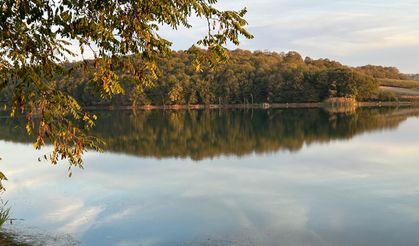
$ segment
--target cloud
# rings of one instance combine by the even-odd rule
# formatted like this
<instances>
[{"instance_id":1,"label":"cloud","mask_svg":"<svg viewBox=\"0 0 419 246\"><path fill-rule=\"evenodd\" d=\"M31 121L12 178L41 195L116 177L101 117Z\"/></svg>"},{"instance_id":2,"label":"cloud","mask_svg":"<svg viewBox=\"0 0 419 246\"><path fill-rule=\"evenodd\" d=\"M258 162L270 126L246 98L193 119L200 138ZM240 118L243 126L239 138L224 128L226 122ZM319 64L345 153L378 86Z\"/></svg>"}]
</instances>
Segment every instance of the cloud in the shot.
<instances>
[{"instance_id":1,"label":"cloud","mask_svg":"<svg viewBox=\"0 0 419 246\"><path fill-rule=\"evenodd\" d=\"M62 233L68 233L72 235L77 235L85 233L95 221L97 216L103 211L103 209L99 207L80 207L77 212L77 214L73 214L73 215L69 221L61 227L58 231Z\"/></svg>"},{"instance_id":2,"label":"cloud","mask_svg":"<svg viewBox=\"0 0 419 246\"><path fill-rule=\"evenodd\" d=\"M307 56L318 58L323 57L341 60L349 65L361 65L373 63L398 66L404 72L419 72L419 63L415 56L407 54L412 53L419 53L418 47L419 43L419 11L417 7L417 1L383 1L373 0L369 1L329 0L312 1L302 0L264 0L260 1L254 0L234 0L232 1L220 1L220 9L240 9L246 6L249 12L246 17L249 23L249 29L256 38L252 40L243 40L241 48L255 50L268 50L281 51L296 50ZM191 22L199 29L181 30L175 35L171 37L174 42L174 49L186 49L200 36L199 21L195 20ZM393 53L408 48L409 52L403 52L403 59L397 59L393 56L381 56L381 59L376 59L377 53Z\"/></svg>"},{"instance_id":3,"label":"cloud","mask_svg":"<svg viewBox=\"0 0 419 246\"><path fill-rule=\"evenodd\" d=\"M217 6L221 9L229 9L238 10L245 7L249 10L246 18L249 23L249 29L256 38L252 40L242 40L241 49L284 51L294 50L314 58L325 58L338 59L348 65L354 65L377 64L397 66L404 72L419 72L419 63L414 55L408 55L419 53L419 11L417 0L403 0L399 1L381 0L371 0L367 1L355 0L320 0L316 1L300 0L219 0ZM190 21L193 27L192 29L181 28L174 30L166 26L161 27L159 34L163 37L173 42L173 49L187 49L206 34L205 22L201 19L192 16ZM93 58L92 51L86 50L85 58ZM73 43L71 50L79 54L77 44ZM394 54L401 51L402 58L392 55L384 55L388 53ZM237 47L231 45L227 47L233 49ZM73 60L82 59L79 55Z\"/></svg>"},{"instance_id":4,"label":"cloud","mask_svg":"<svg viewBox=\"0 0 419 246\"><path fill-rule=\"evenodd\" d=\"M249 4L249 13L250 31L255 35L255 39L244 43L244 48L278 50L295 50L300 52L304 55L315 57L326 57L340 60L349 65L359 65L372 63L397 66L407 72L419 72L419 64L415 55L407 55L411 53L419 53L419 30L417 26L419 22L419 12L414 1L367 1L315 1L281 1L277 3L264 0L265 4L256 5L251 0ZM407 50L409 52L403 52L403 59L394 57L394 53ZM377 53L382 54L378 60Z\"/></svg>"}]
</instances>

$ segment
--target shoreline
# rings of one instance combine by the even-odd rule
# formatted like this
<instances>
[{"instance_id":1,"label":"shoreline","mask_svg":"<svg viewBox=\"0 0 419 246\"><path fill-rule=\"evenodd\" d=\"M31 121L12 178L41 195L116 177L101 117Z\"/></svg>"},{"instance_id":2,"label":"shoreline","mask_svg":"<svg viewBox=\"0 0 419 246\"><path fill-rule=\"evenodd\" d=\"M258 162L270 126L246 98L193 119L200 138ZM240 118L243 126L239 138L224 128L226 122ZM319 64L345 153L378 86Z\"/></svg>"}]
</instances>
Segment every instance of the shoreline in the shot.
<instances>
[{"instance_id":1,"label":"shoreline","mask_svg":"<svg viewBox=\"0 0 419 246\"><path fill-rule=\"evenodd\" d=\"M214 109L279 109L283 109L316 108L347 108L370 107L404 107L419 106L419 102L403 101L399 102L358 102L351 104L336 104L324 102L314 103L274 103L270 104L266 103L260 104L213 104L206 105L202 104L196 105L153 105L131 106L112 106L106 105L90 106L82 107L86 110L156 110L191 110Z\"/></svg>"}]
</instances>

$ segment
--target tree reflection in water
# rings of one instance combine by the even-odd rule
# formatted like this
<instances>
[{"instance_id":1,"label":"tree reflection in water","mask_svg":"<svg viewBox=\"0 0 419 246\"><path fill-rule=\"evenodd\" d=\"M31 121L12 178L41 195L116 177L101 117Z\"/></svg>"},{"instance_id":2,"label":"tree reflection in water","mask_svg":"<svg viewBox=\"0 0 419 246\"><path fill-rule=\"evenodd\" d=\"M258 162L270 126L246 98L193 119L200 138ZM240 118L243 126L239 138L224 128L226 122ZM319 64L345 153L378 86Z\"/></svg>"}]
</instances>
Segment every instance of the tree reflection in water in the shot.
<instances>
[{"instance_id":1,"label":"tree reflection in water","mask_svg":"<svg viewBox=\"0 0 419 246\"><path fill-rule=\"evenodd\" d=\"M359 109L348 112L332 112L320 109L251 110L227 110L187 111L142 111L134 114L128 111L101 112L93 134L103 139L107 144L106 151L125 153L143 157L166 158L174 157L198 160L225 155L241 156L253 153L266 153L284 150L294 152L299 150L306 144L328 142L334 140L345 140L366 132L395 128L410 116L419 114L419 110L411 109L398 110L397 109Z\"/></svg>"},{"instance_id":2,"label":"tree reflection in water","mask_svg":"<svg viewBox=\"0 0 419 246\"><path fill-rule=\"evenodd\" d=\"M98 119L92 134L106 141L105 151L123 153L143 157L166 158L174 157L198 160L225 155L241 156L253 153L266 153L278 151L299 151L305 144L318 143L325 143L335 140L348 140L361 133L397 128L399 124L411 116L419 115L419 109L411 108L398 109L394 108L360 108L347 111L343 110L328 110L317 108L313 109L282 109L260 110L203 110L137 111L97 111ZM32 139L26 135L24 129L15 126L23 123L24 119L17 119L1 118L0 140L29 143Z\"/></svg>"}]
</instances>

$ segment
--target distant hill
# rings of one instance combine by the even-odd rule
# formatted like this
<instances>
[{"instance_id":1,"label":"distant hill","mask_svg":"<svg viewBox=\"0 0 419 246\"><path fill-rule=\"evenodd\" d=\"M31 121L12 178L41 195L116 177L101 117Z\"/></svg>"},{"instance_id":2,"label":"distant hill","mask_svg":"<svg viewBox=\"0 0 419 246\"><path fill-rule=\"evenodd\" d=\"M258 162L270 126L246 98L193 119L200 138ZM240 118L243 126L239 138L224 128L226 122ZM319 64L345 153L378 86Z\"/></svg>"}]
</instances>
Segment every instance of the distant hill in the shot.
<instances>
[{"instance_id":1,"label":"distant hill","mask_svg":"<svg viewBox=\"0 0 419 246\"><path fill-rule=\"evenodd\" d=\"M380 86L380 90L387 94L395 96L399 99L406 100L410 100L419 98L419 74L404 74L399 71L396 67L387 67L372 65L368 65L364 66L355 68L357 71L373 77L377 79Z\"/></svg>"},{"instance_id":2,"label":"distant hill","mask_svg":"<svg viewBox=\"0 0 419 246\"><path fill-rule=\"evenodd\" d=\"M419 81L415 80L410 80L404 79L406 80L394 79L389 79L386 78L382 79L378 79L380 86L386 86L391 87L406 88L411 89L415 88L419 88Z\"/></svg>"}]
</instances>

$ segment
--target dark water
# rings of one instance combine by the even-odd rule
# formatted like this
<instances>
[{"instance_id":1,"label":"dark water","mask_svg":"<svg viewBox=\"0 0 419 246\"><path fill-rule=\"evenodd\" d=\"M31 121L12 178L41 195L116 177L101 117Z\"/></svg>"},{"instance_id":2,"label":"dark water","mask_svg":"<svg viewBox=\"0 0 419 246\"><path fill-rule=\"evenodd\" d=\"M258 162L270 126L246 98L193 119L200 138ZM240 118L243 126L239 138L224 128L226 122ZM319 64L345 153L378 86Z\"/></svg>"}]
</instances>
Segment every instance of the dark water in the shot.
<instances>
[{"instance_id":1,"label":"dark water","mask_svg":"<svg viewBox=\"0 0 419 246\"><path fill-rule=\"evenodd\" d=\"M9 201L13 218L24 219L4 227L5 234L31 245L287 245L419 245L419 129L419 109L359 109L355 111L324 110L320 109L266 110L156 111L134 113L126 111L98 112L99 120L93 134L102 138L108 143L103 154L88 153L85 158L85 170L74 170L72 178L67 178L67 165L63 163L57 166L37 162L37 157L43 155L48 149L36 153L24 132L14 126L18 120L0 118L0 155L3 159L0 163L0 168L9 178L2 199Z\"/></svg>"}]
</instances>

